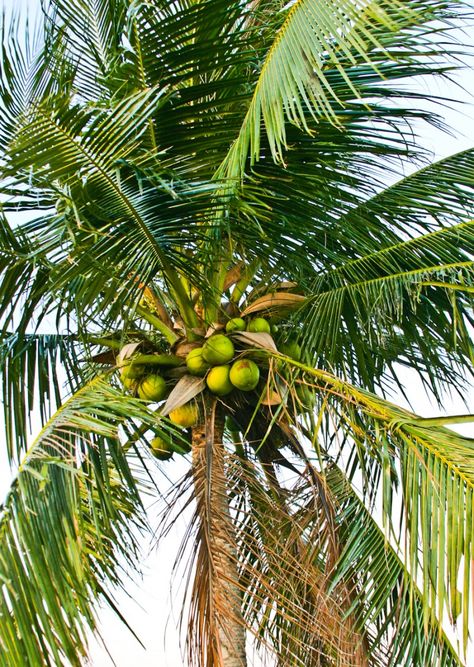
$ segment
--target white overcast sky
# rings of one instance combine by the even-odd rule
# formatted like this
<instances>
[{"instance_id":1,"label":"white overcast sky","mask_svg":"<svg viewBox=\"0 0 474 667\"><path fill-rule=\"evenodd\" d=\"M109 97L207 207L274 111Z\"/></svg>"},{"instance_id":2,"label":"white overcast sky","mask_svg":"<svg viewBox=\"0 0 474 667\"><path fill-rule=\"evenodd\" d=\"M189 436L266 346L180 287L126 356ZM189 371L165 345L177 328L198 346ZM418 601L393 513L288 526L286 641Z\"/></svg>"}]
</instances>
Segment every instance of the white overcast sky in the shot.
<instances>
[{"instance_id":1,"label":"white overcast sky","mask_svg":"<svg viewBox=\"0 0 474 667\"><path fill-rule=\"evenodd\" d=\"M144 651L110 611L104 610L100 617L102 633L118 667L181 667L184 662L178 646L178 637L175 628L178 622L179 603L173 609L170 585L172 564L179 544L179 529L184 530L183 520L178 528L158 550L152 549L142 565L147 575L135 588L130 588L131 598L119 596L121 610L139 634L147 647ZM430 129L424 131L424 144L429 147L438 158L474 145L474 109L471 98L474 94L474 58L470 58L471 69L467 69L457 76L458 86L430 82L429 91L442 97L463 100L465 104L463 108L456 111L447 109L443 112L449 125L456 128L456 137L451 137ZM407 389L414 410L424 416L439 414L437 408L431 404L414 378L407 376ZM474 411L474 395L466 396L468 408L460 401L445 397L445 414L457 414ZM8 12L12 9L34 11L39 4L38 0L0 0L0 5ZM91 663L93 667L111 667L112 663L100 645L94 642ZM459 36L465 43L474 46L474 33L472 27ZM6 474L0 480L0 496L8 488L9 478ZM474 437L474 427L466 424L461 430L467 435ZM173 464L175 468L183 465L182 461Z\"/></svg>"}]
</instances>

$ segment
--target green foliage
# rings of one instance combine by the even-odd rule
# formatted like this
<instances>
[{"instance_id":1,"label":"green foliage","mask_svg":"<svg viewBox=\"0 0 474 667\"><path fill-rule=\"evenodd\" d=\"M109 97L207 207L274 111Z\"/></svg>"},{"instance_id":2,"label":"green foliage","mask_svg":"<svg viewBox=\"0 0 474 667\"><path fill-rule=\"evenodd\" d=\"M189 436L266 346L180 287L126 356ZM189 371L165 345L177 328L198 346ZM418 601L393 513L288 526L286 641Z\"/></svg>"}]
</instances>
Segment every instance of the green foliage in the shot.
<instances>
[{"instance_id":1,"label":"green foliage","mask_svg":"<svg viewBox=\"0 0 474 667\"><path fill-rule=\"evenodd\" d=\"M96 615L90 600L100 598L117 610L110 585L122 587L125 568L139 569L137 529L143 530L146 525L138 487L142 485L118 439L118 427L129 418L139 418L152 425L155 416L140 408L136 401L128 400L99 377L85 386L66 402L47 423L24 457L10 491L2 507L0 555L3 585L0 597L2 624L0 665L29 665L80 664L88 648L83 630L87 627L96 628Z\"/></svg>"}]
</instances>

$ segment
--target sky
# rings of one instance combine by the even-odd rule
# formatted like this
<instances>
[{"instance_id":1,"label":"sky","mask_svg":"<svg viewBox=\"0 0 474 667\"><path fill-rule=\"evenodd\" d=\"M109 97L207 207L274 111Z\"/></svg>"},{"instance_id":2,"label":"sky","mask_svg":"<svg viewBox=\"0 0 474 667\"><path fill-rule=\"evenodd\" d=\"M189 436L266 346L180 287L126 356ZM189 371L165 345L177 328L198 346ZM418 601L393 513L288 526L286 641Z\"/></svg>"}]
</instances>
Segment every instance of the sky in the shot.
<instances>
[{"instance_id":1,"label":"sky","mask_svg":"<svg viewBox=\"0 0 474 667\"><path fill-rule=\"evenodd\" d=\"M179 667L184 664L180 650L176 628L178 624L180 608L177 595L170 590L173 563L185 525L183 518L158 549L150 548L142 564L146 576L134 586L129 588L130 597L123 595L117 597L122 612L139 634L146 646L146 650L142 648L111 611L104 609L100 615L101 632L118 667L131 667L135 665L142 667ZM467 69L457 75L457 82L454 86L441 83L426 85L426 91L446 99L451 98L463 101L463 106L456 110L439 108L449 125L456 128L456 136L448 136L431 128L423 131L423 141L438 158L472 146L474 109L472 97L474 93L474 75ZM433 416L440 413L424 394L416 378L408 374L406 378L406 386L414 411L423 416ZM467 406L460 401L446 396L444 407L445 414L474 413L474 392L466 396ZM109 667L113 664L99 642L92 641L91 667ZM38 4L37 0L0 0L0 5L10 12L11 8L33 10ZM472 29L458 35L461 41L474 47L474 35ZM0 479L0 496L6 491L10 476L5 471ZM175 464L173 473L177 477L185 471L184 461ZM474 438L474 426L465 424L460 431ZM185 583L180 573L175 579L178 589ZM400 403L406 405L403 397L397 397ZM474 57L468 63L474 68ZM474 664L474 650L471 663Z\"/></svg>"}]
</instances>

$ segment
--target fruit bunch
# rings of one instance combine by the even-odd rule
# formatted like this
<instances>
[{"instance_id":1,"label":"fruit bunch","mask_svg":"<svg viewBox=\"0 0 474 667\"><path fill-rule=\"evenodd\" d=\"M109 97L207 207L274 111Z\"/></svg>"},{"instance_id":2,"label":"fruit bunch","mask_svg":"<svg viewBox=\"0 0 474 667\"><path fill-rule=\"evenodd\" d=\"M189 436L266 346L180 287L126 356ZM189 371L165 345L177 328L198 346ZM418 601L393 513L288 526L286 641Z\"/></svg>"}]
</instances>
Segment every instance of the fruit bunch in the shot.
<instances>
[{"instance_id":1,"label":"fruit bunch","mask_svg":"<svg viewBox=\"0 0 474 667\"><path fill-rule=\"evenodd\" d=\"M206 340L202 347L195 348L189 352L186 358L186 366L192 375L206 375L206 384L211 393L221 397L230 394L235 388L244 391L252 391L257 387L260 377L260 371L258 365L250 359L245 358L234 360L236 351L235 346L231 338L223 334L215 334ZM231 328L230 331L239 331L243 329Z\"/></svg>"},{"instance_id":2,"label":"fruit bunch","mask_svg":"<svg viewBox=\"0 0 474 667\"><path fill-rule=\"evenodd\" d=\"M200 391L207 391L220 398L225 398L225 403L234 413L238 405L257 406L268 383L271 353L278 352L297 360L301 359L301 350L296 341L290 339L275 343L281 337L278 326L264 317L230 317L226 323L219 323L209 335L203 334L199 342L199 335L193 336L194 340L190 341L183 338L168 347L165 353L138 354L135 350L120 360L119 370L121 383L126 391L149 403L161 403L173 392L173 409L166 409L169 400L161 409L169 420L162 422L164 430L149 442L151 453L160 460L168 460L174 453L185 454L189 449L189 443L183 433L197 425L200 419L199 403L194 399L183 403L179 400L179 385L185 378L194 379ZM299 406L294 412L310 410L309 393L302 385L295 395Z\"/></svg>"}]
</instances>

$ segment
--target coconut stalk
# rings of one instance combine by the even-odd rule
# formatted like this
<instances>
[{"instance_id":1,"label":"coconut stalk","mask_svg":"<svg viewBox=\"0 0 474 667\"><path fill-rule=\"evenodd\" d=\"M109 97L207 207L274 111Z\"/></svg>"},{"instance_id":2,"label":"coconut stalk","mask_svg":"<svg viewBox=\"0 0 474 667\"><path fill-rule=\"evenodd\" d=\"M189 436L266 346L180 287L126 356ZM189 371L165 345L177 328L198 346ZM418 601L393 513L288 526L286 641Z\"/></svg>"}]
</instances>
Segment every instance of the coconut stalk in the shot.
<instances>
[{"instance_id":1,"label":"coconut stalk","mask_svg":"<svg viewBox=\"0 0 474 667\"><path fill-rule=\"evenodd\" d=\"M235 541L235 532L230 513L225 470L225 449L223 444L224 418L215 399L206 399L203 421L192 430L192 458L198 522L196 574L191 605L191 631L188 643L191 664L197 664L203 667L246 667L247 663L245 646L246 634L241 608L241 598Z\"/></svg>"}]
</instances>

